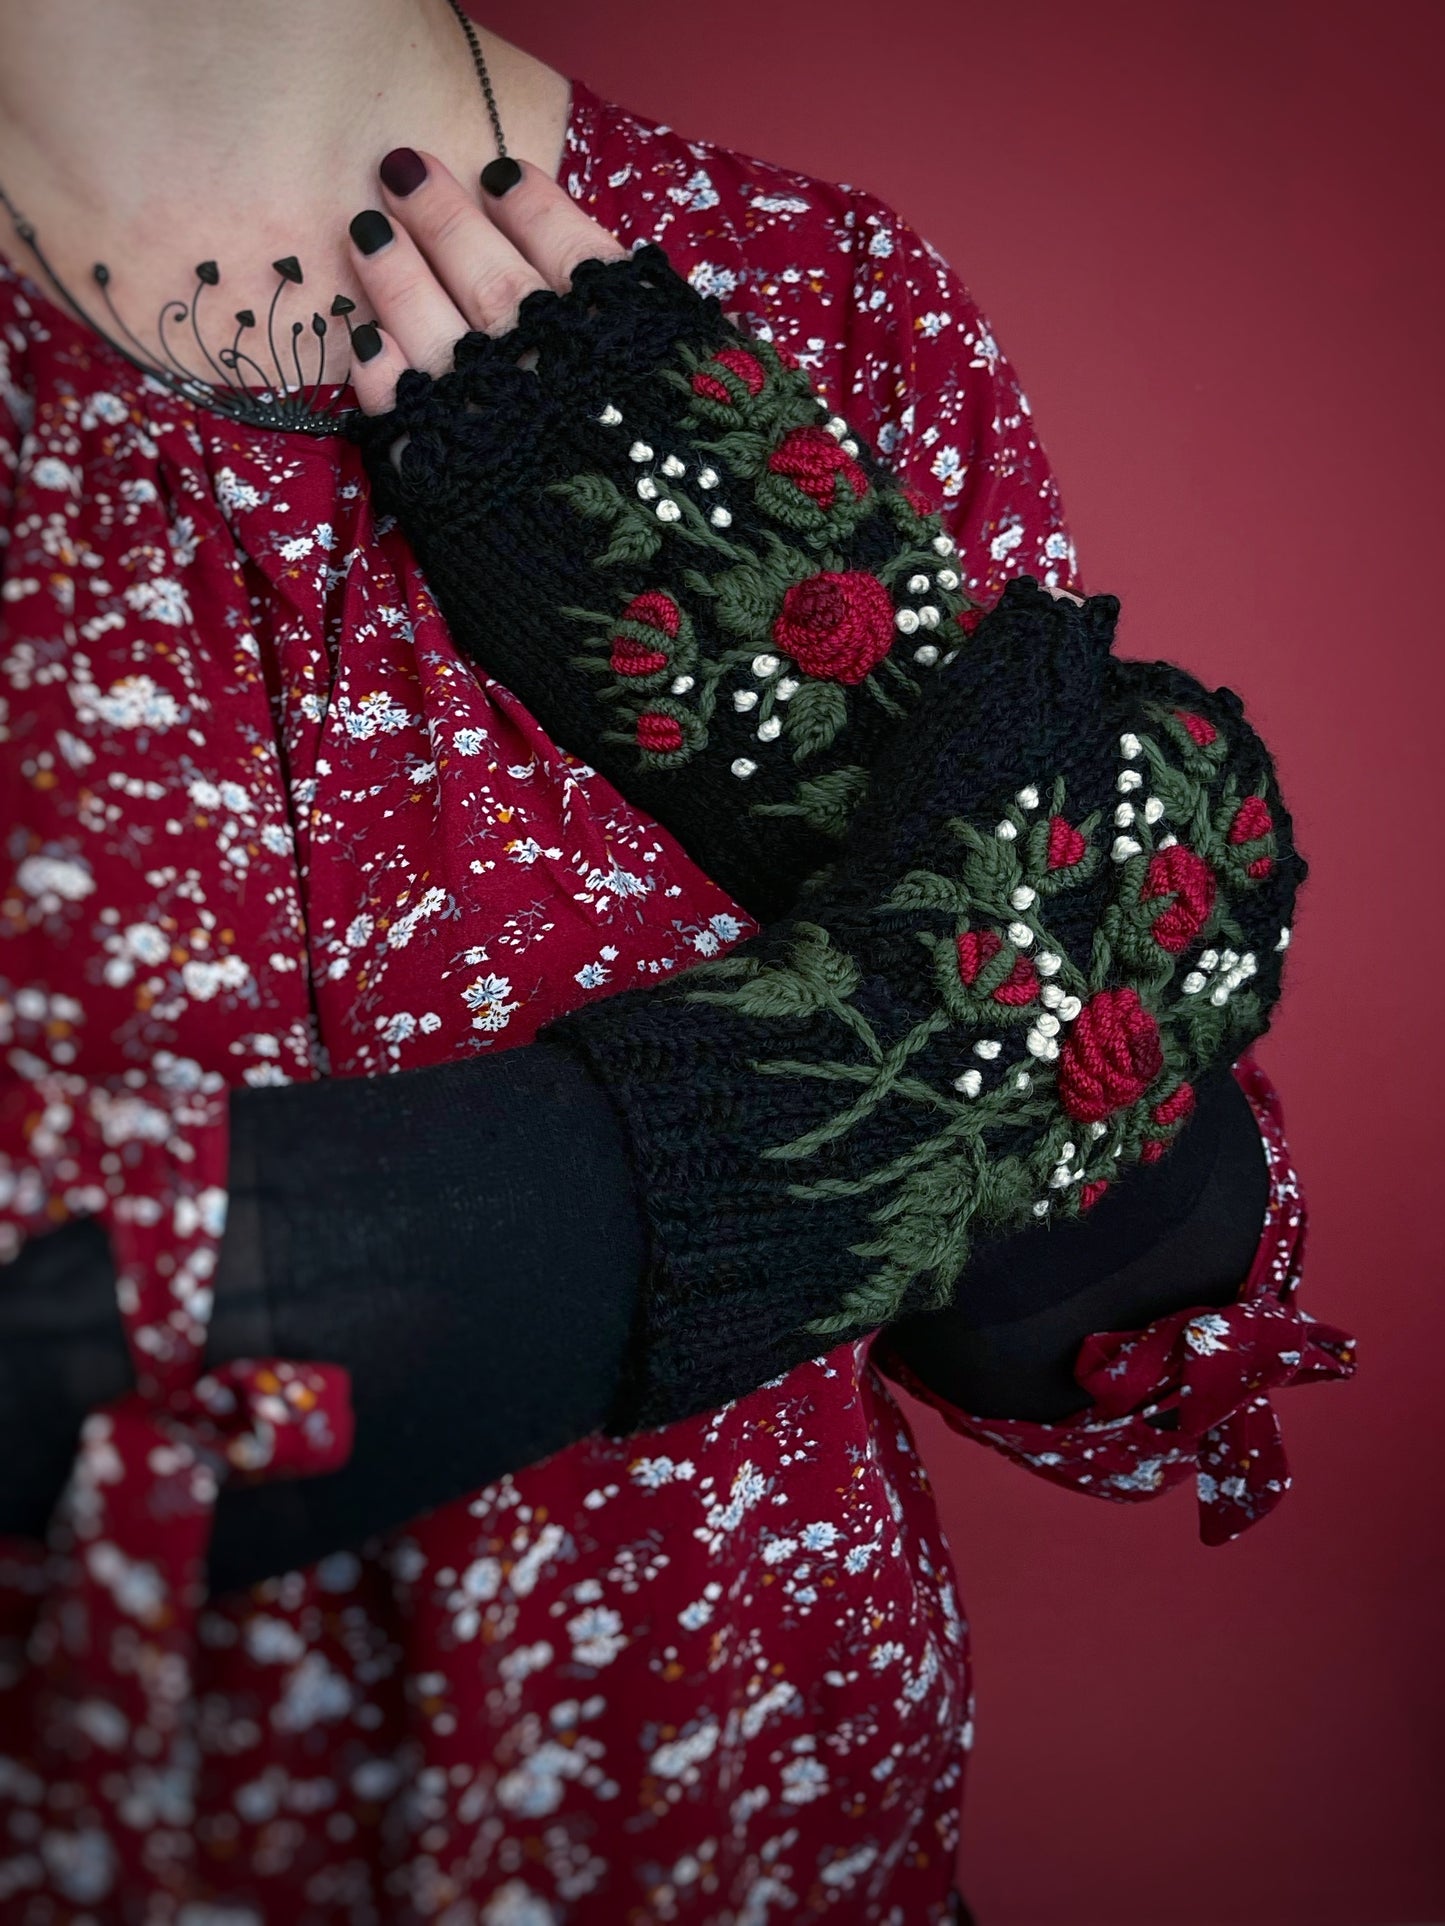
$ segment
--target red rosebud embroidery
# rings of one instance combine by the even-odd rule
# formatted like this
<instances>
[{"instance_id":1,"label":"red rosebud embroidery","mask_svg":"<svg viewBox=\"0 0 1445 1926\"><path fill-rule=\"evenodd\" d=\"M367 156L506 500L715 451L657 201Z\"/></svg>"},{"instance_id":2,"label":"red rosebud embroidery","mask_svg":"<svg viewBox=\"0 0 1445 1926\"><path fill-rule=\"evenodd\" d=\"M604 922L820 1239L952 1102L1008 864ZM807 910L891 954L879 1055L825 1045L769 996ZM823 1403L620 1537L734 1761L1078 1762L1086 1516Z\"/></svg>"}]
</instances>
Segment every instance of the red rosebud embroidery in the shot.
<instances>
[{"instance_id":1,"label":"red rosebud embroidery","mask_svg":"<svg viewBox=\"0 0 1445 1926\"><path fill-rule=\"evenodd\" d=\"M1165 1155L1168 1145L1160 1139L1147 1140L1142 1146L1140 1153L1140 1161L1144 1164L1152 1164L1160 1160Z\"/></svg>"},{"instance_id":2,"label":"red rosebud embroidery","mask_svg":"<svg viewBox=\"0 0 1445 1926\"><path fill-rule=\"evenodd\" d=\"M1273 829L1271 812L1263 798L1253 795L1244 800L1237 811L1227 834L1229 844L1236 845L1263 837Z\"/></svg>"},{"instance_id":3,"label":"red rosebud embroidery","mask_svg":"<svg viewBox=\"0 0 1445 1926\"><path fill-rule=\"evenodd\" d=\"M1039 993L1040 983L1033 965L1027 958L1022 956L1017 958L1008 978L993 991L993 1000L1001 1004L1013 1007L1023 1007L1035 1000Z\"/></svg>"},{"instance_id":4,"label":"red rosebud embroidery","mask_svg":"<svg viewBox=\"0 0 1445 1926\"><path fill-rule=\"evenodd\" d=\"M669 659L666 654L656 650L651 650L632 638L617 636L613 640L608 666L618 675L634 677L649 675L666 667Z\"/></svg>"},{"instance_id":5,"label":"red rosebud embroidery","mask_svg":"<svg viewBox=\"0 0 1445 1926\"><path fill-rule=\"evenodd\" d=\"M808 426L793 429L769 459L769 470L787 478L826 511L834 507L839 479L846 481L856 501L866 493L868 483L863 469L825 429Z\"/></svg>"},{"instance_id":6,"label":"red rosebud embroidery","mask_svg":"<svg viewBox=\"0 0 1445 1926\"><path fill-rule=\"evenodd\" d=\"M1202 747L1208 746L1216 740L1217 732L1213 725L1205 718L1194 713L1176 709L1174 713L1196 744Z\"/></svg>"},{"instance_id":7,"label":"red rosebud embroidery","mask_svg":"<svg viewBox=\"0 0 1445 1926\"><path fill-rule=\"evenodd\" d=\"M1193 1087L1187 1082L1182 1082L1173 1092L1152 1107L1149 1115L1153 1121L1163 1126L1169 1126L1189 1116L1195 1107L1196 1097Z\"/></svg>"},{"instance_id":8,"label":"red rosebud embroidery","mask_svg":"<svg viewBox=\"0 0 1445 1926\"><path fill-rule=\"evenodd\" d=\"M982 621L987 611L981 607L972 607L961 610L956 617L956 623L965 635L971 636Z\"/></svg>"},{"instance_id":9,"label":"red rosebud embroidery","mask_svg":"<svg viewBox=\"0 0 1445 1926\"><path fill-rule=\"evenodd\" d=\"M740 348L725 348L715 355L712 360L742 381L750 396L758 395L765 383L766 373L760 362L751 354ZM694 392L716 402L730 405L733 398L727 386L715 376L700 369L692 378L691 384Z\"/></svg>"},{"instance_id":10,"label":"red rosebud embroidery","mask_svg":"<svg viewBox=\"0 0 1445 1926\"><path fill-rule=\"evenodd\" d=\"M659 591L646 591L633 598L622 611L622 619L629 620L658 629L670 639L675 639L679 631L681 616L680 610L670 597Z\"/></svg>"},{"instance_id":11,"label":"red rosebud embroidery","mask_svg":"<svg viewBox=\"0 0 1445 1926\"><path fill-rule=\"evenodd\" d=\"M680 723L672 716L657 712L644 712L639 716L636 726L636 740L640 748L657 753L670 753L682 747L684 733Z\"/></svg>"},{"instance_id":12,"label":"red rosebud embroidery","mask_svg":"<svg viewBox=\"0 0 1445 1926\"><path fill-rule=\"evenodd\" d=\"M1163 1067L1163 1055L1157 1024L1132 987L1096 992L1074 1022L1059 1057L1058 1082L1061 1101L1069 1115L1083 1124L1098 1121L1137 1100Z\"/></svg>"},{"instance_id":13,"label":"red rosebud embroidery","mask_svg":"<svg viewBox=\"0 0 1445 1926\"><path fill-rule=\"evenodd\" d=\"M966 986L971 986L987 963L1002 947L1002 940L993 930L970 930L958 936L957 945L960 978Z\"/></svg>"},{"instance_id":14,"label":"red rosebud embroidery","mask_svg":"<svg viewBox=\"0 0 1445 1926\"><path fill-rule=\"evenodd\" d=\"M1172 893L1175 899L1153 922L1152 935L1165 951L1175 955L1187 948L1199 933L1213 908L1216 892L1216 878L1205 860L1184 844L1176 843L1153 854L1140 895L1141 902Z\"/></svg>"},{"instance_id":15,"label":"red rosebud embroidery","mask_svg":"<svg viewBox=\"0 0 1445 1926\"><path fill-rule=\"evenodd\" d=\"M1079 829L1060 816L1055 816L1050 819L1047 855L1047 867L1050 871L1064 867L1072 867L1081 861L1087 850L1086 841Z\"/></svg>"},{"instance_id":16,"label":"red rosebud embroidery","mask_svg":"<svg viewBox=\"0 0 1445 1926\"><path fill-rule=\"evenodd\" d=\"M1095 1180L1085 1184L1080 1193L1080 1210L1085 1211L1091 1209L1109 1188L1109 1180Z\"/></svg>"},{"instance_id":17,"label":"red rosebud embroidery","mask_svg":"<svg viewBox=\"0 0 1445 1926\"><path fill-rule=\"evenodd\" d=\"M860 570L846 573L820 573L790 587L772 630L773 641L808 675L850 686L860 683L888 653L894 637L894 610L888 591L876 577Z\"/></svg>"},{"instance_id":18,"label":"red rosebud embroidery","mask_svg":"<svg viewBox=\"0 0 1445 1926\"><path fill-rule=\"evenodd\" d=\"M926 517L937 513L937 504L921 491L910 484L901 484L902 493L909 504L918 515Z\"/></svg>"},{"instance_id":19,"label":"red rosebud embroidery","mask_svg":"<svg viewBox=\"0 0 1445 1926\"><path fill-rule=\"evenodd\" d=\"M1268 875L1273 867L1273 859L1265 856L1255 860L1247 865L1247 872L1251 877L1262 878Z\"/></svg>"}]
</instances>

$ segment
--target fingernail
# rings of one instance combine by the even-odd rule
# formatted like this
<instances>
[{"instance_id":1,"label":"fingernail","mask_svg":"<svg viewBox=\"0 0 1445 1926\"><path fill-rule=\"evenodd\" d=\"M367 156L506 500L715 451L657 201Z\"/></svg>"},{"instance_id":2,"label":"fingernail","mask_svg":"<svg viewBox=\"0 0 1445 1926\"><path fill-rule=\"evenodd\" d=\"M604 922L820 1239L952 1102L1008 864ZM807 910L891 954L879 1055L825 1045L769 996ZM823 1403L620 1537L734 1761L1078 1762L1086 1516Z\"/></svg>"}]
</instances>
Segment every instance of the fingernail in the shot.
<instances>
[{"instance_id":1,"label":"fingernail","mask_svg":"<svg viewBox=\"0 0 1445 1926\"><path fill-rule=\"evenodd\" d=\"M381 351L383 343L379 332L374 324L367 322L359 325L352 330L351 343L354 356L360 362L365 363Z\"/></svg>"},{"instance_id":2,"label":"fingernail","mask_svg":"<svg viewBox=\"0 0 1445 1926\"><path fill-rule=\"evenodd\" d=\"M418 153L409 147L401 146L389 151L379 165L379 175L385 186L398 197L408 196L418 188L427 177L427 165Z\"/></svg>"},{"instance_id":3,"label":"fingernail","mask_svg":"<svg viewBox=\"0 0 1445 1926\"><path fill-rule=\"evenodd\" d=\"M480 180L483 189L494 198L501 198L522 179L522 171L517 161L509 156L502 156L487 164L481 171Z\"/></svg>"},{"instance_id":4,"label":"fingernail","mask_svg":"<svg viewBox=\"0 0 1445 1926\"><path fill-rule=\"evenodd\" d=\"M356 215L351 221L349 230L352 239L363 254L371 255L394 239L394 231L392 225L384 213L375 209L366 209Z\"/></svg>"}]
</instances>

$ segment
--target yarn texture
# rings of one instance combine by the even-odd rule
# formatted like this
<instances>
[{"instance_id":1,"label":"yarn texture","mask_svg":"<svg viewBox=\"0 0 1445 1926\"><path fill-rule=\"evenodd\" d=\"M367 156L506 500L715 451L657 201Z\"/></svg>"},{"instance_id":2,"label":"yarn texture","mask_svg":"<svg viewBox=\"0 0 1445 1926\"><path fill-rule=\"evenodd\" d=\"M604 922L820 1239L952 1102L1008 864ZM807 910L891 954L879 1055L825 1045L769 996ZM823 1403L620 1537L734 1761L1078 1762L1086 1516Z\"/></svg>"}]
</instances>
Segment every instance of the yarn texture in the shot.
<instances>
[{"instance_id":1,"label":"yarn texture","mask_svg":"<svg viewBox=\"0 0 1445 1926\"><path fill-rule=\"evenodd\" d=\"M460 648L513 689L555 736L671 829L702 868L762 920L788 907L804 879L834 855L875 760L979 615L962 587L953 539L773 345L744 336L671 266L662 247L647 243L626 260L581 263L565 296L539 290L523 300L516 329L498 338L473 331L456 343L454 369L438 377L406 370L392 411L348 423L367 463L378 505L401 520ZM390 449L409 434L398 465Z\"/></svg>"},{"instance_id":2,"label":"yarn texture","mask_svg":"<svg viewBox=\"0 0 1445 1926\"><path fill-rule=\"evenodd\" d=\"M403 374L394 411L353 425L382 505L402 520L460 646L525 699L556 739L593 763L769 925L723 959L574 1011L542 1033L578 1055L619 1106L649 1214L650 1267L626 1378L606 1428L621 1436L711 1409L838 1341L953 1300L975 1238L1090 1209L1129 1168L1164 1157L1193 1112L1193 1079L1238 1055L1269 1027L1303 865L1269 757L1232 690L1210 691L1173 664L1115 659L1116 598L1061 603L1024 576L984 615L963 594L948 537L768 343L744 338L649 245L624 261L583 263L568 294L529 295L510 335L462 337L448 375Z\"/></svg>"}]
</instances>

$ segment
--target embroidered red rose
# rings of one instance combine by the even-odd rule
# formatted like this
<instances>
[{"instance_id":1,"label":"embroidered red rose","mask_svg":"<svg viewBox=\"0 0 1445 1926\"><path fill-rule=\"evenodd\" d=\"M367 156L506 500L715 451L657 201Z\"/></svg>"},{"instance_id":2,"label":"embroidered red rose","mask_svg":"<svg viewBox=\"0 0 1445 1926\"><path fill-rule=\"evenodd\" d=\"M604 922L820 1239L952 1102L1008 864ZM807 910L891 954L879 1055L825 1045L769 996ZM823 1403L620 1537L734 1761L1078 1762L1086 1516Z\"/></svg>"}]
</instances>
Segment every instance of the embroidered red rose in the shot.
<instances>
[{"instance_id":1,"label":"embroidered red rose","mask_svg":"<svg viewBox=\"0 0 1445 1926\"><path fill-rule=\"evenodd\" d=\"M755 356L741 348L724 348L713 357L714 362L742 381L749 395L754 396L760 392L766 381L765 369ZM694 373L691 383L694 392L713 401L731 406L734 397L725 383L704 369Z\"/></svg>"},{"instance_id":2,"label":"embroidered red rose","mask_svg":"<svg viewBox=\"0 0 1445 1926\"><path fill-rule=\"evenodd\" d=\"M1188 1117L1195 1107L1196 1095L1192 1085L1183 1081L1175 1090L1151 1108L1150 1116L1153 1121L1163 1126L1171 1125Z\"/></svg>"},{"instance_id":3,"label":"embroidered red rose","mask_svg":"<svg viewBox=\"0 0 1445 1926\"><path fill-rule=\"evenodd\" d=\"M681 612L676 603L667 595L659 591L646 591L632 598L622 611L622 619L645 625L659 630L670 639L677 638L681 620Z\"/></svg>"},{"instance_id":4,"label":"embroidered red rose","mask_svg":"<svg viewBox=\"0 0 1445 1926\"><path fill-rule=\"evenodd\" d=\"M1082 1123L1096 1122L1137 1100L1163 1067L1163 1055L1157 1023L1132 987L1096 992L1079 1014L1059 1055L1058 1082L1061 1102L1070 1116Z\"/></svg>"},{"instance_id":5,"label":"embroidered red rose","mask_svg":"<svg viewBox=\"0 0 1445 1926\"><path fill-rule=\"evenodd\" d=\"M1174 899L1152 923L1152 934L1163 950L1176 955L1188 947L1203 927L1213 907L1217 887L1214 873L1201 856L1180 842L1157 851L1151 859L1139 897L1142 902L1173 893Z\"/></svg>"},{"instance_id":6,"label":"embroidered red rose","mask_svg":"<svg viewBox=\"0 0 1445 1926\"><path fill-rule=\"evenodd\" d=\"M894 637L894 610L888 591L876 577L860 570L843 573L823 572L790 586L772 630L773 641L808 675L850 686L860 683L888 653Z\"/></svg>"},{"instance_id":7,"label":"embroidered red rose","mask_svg":"<svg viewBox=\"0 0 1445 1926\"><path fill-rule=\"evenodd\" d=\"M985 966L1003 947L1002 939L992 930L965 931L956 940L960 978L965 985L971 987ZM1009 976L992 991L992 1000L1007 1007L1023 1007L1035 1000L1040 991L1040 981L1032 962L1021 956L1016 959Z\"/></svg>"},{"instance_id":8,"label":"embroidered red rose","mask_svg":"<svg viewBox=\"0 0 1445 1926\"><path fill-rule=\"evenodd\" d=\"M1060 816L1050 818L1047 854L1047 867L1050 871L1065 867L1072 867L1081 861L1087 850L1086 841L1079 829Z\"/></svg>"},{"instance_id":9,"label":"embroidered red rose","mask_svg":"<svg viewBox=\"0 0 1445 1926\"><path fill-rule=\"evenodd\" d=\"M1151 1139L1144 1142L1140 1151L1140 1161L1144 1164L1153 1164L1160 1160L1166 1153L1168 1146L1163 1140Z\"/></svg>"},{"instance_id":10,"label":"embroidered red rose","mask_svg":"<svg viewBox=\"0 0 1445 1926\"><path fill-rule=\"evenodd\" d=\"M615 674L634 677L649 675L668 666L668 656L660 651L649 649L637 640L622 636L613 637L609 666Z\"/></svg>"},{"instance_id":11,"label":"embroidered red rose","mask_svg":"<svg viewBox=\"0 0 1445 1926\"><path fill-rule=\"evenodd\" d=\"M1216 740L1217 732L1213 725L1205 718L1195 713L1181 710L1177 710L1173 713L1199 747L1207 747Z\"/></svg>"},{"instance_id":12,"label":"embroidered red rose","mask_svg":"<svg viewBox=\"0 0 1445 1926\"><path fill-rule=\"evenodd\" d=\"M1110 1187L1108 1180L1095 1180L1085 1184L1080 1193L1080 1210L1086 1211L1092 1208Z\"/></svg>"},{"instance_id":13,"label":"embroidered red rose","mask_svg":"<svg viewBox=\"0 0 1445 1926\"><path fill-rule=\"evenodd\" d=\"M1270 833L1273 827L1271 812L1263 798L1257 795L1252 795L1244 799L1236 812L1227 835L1228 843L1235 845L1260 838Z\"/></svg>"},{"instance_id":14,"label":"embroidered red rose","mask_svg":"<svg viewBox=\"0 0 1445 1926\"><path fill-rule=\"evenodd\" d=\"M846 482L854 500L861 499L868 487L866 475L857 461L844 450L838 440L823 428L808 426L793 429L769 459L769 470L790 480L824 510L834 508L839 480Z\"/></svg>"},{"instance_id":15,"label":"embroidered red rose","mask_svg":"<svg viewBox=\"0 0 1445 1926\"><path fill-rule=\"evenodd\" d=\"M636 741L641 749L658 753L670 753L682 747L684 737L682 726L675 717L655 711L645 711L639 716L636 726Z\"/></svg>"},{"instance_id":16,"label":"embroidered red rose","mask_svg":"<svg viewBox=\"0 0 1445 1926\"><path fill-rule=\"evenodd\" d=\"M915 513L926 518L936 513L938 505L922 492L910 484L904 483L900 486L904 497Z\"/></svg>"},{"instance_id":17,"label":"embroidered red rose","mask_svg":"<svg viewBox=\"0 0 1445 1926\"><path fill-rule=\"evenodd\" d=\"M967 930L956 939L960 978L965 985L971 987L985 965L1002 947L1002 940L993 930Z\"/></svg>"}]
</instances>

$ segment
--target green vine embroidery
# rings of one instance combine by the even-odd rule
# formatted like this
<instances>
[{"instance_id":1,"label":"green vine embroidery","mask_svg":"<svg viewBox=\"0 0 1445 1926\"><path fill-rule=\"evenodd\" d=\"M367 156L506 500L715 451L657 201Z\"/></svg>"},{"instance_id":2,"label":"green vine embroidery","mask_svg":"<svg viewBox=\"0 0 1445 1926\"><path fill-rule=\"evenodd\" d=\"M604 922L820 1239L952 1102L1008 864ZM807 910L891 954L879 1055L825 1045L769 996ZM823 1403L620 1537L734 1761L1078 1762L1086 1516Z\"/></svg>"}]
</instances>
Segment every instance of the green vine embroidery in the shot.
<instances>
[{"instance_id":1,"label":"green vine embroidery","mask_svg":"<svg viewBox=\"0 0 1445 1926\"><path fill-rule=\"evenodd\" d=\"M706 747L719 701L729 701L759 747L731 765L745 779L774 742L801 765L831 749L857 711L853 695L898 722L921 694L920 678L963 640L956 618L971 606L940 523L916 509L889 475L868 473L841 417L819 425L819 401L803 373L786 366L772 345L758 340L703 356L686 349L664 378L688 398L675 454L635 439L627 453L639 472L631 492L607 475L589 473L552 484L552 491L607 536L595 566L646 570L659 585L624 599L619 611L574 607L562 611L587 632L573 666L596 679L617 720L605 739L635 747L641 769L676 768ZM840 835L867 779L861 766L798 777L789 800L754 804L761 814L798 816L828 834ZM843 545L871 519L879 523L877 567L860 567ZM727 489L740 484L754 509L743 533ZM601 417L623 436L629 431L620 411L610 407ZM694 623L705 612L710 641L700 647Z\"/></svg>"},{"instance_id":2,"label":"green vine embroidery","mask_svg":"<svg viewBox=\"0 0 1445 1926\"><path fill-rule=\"evenodd\" d=\"M925 1135L887 1163L860 1173L791 1183L788 1193L800 1201L875 1196L872 1238L852 1248L876 1267L834 1315L808 1324L808 1331L830 1336L889 1322L920 1278L930 1279L931 1304L947 1303L979 1223L1004 1227L1090 1207L1122 1167L1163 1154L1193 1107L1189 1076L1261 1028L1260 1001L1248 985L1257 963L1225 899L1249 891L1276 856L1265 793L1242 797L1232 776L1219 780L1226 745L1204 721L1158 711L1158 737L1125 734L1112 836L1099 811L1074 824L1062 779L1054 780L1046 809L1032 784L1010 802L991 833L961 819L948 825L954 845L937 868L909 870L876 910L896 928L899 912L914 915L913 935L929 956L934 1003L897 1036L884 1036L861 1008L864 971L820 923L798 924L785 961L725 958L696 970L688 995L756 1019L825 1015L849 1038L848 1052L830 1060L758 1059L756 1073L837 1085L837 1105L810 1130L761 1154L784 1165L806 1163L888 1103L926 1111ZM1105 865L1114 881L1087 958L1073 958L1050 925L1050 915ZM1181 953L1203 942L1198 966L1178 981Z\"/></svg>"}]
</instances>

